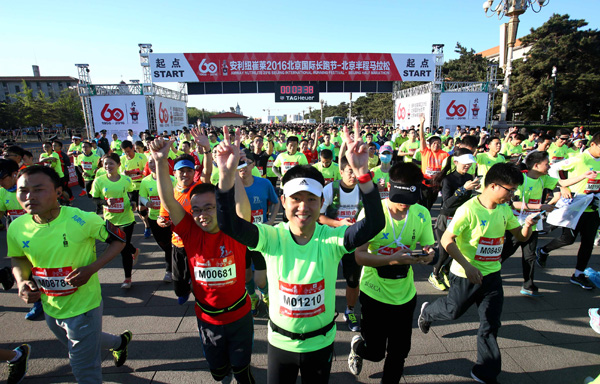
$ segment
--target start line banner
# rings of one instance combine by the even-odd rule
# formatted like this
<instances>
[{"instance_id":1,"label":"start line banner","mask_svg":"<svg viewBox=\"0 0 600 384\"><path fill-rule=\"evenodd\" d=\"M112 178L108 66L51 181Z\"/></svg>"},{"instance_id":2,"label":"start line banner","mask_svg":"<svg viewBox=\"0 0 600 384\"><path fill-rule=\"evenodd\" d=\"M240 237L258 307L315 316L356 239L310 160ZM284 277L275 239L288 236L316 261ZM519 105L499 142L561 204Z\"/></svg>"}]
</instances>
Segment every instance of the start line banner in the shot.
<instances>
[{"instance_id":1,"label":"start line banner","mask_svg":"<svg viewBox=\"0 0 600 384\"><path fill-rule=\"evenodd\" d=\"M163 53L151 53L149 58L153 82L209 82L240 81L418 81L429 82L434 80L435 70L435 54L350 53Z\"/></svg>"},{"instance_id":2,"label":"start line banner","mask_svg":"<svg viewBox=\"0 0 600 384\"><path fill-rule=\"evenodd\" d=\"M488 102L488 93L480 92L474 93L445 92L440 94L439 120L438 125L450 129L453 135L457 125L474 127L475 126L485 127Z\"/></svg>"}]
</instances>

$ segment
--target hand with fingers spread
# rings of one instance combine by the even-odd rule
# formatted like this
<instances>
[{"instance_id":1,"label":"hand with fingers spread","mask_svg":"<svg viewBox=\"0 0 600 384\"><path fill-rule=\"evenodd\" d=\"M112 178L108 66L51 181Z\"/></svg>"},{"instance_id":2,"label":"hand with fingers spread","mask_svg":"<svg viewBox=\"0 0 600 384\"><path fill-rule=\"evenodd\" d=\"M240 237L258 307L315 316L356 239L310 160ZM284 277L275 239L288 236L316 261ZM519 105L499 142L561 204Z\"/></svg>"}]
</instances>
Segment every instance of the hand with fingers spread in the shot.
<instances>
[{"instance_id":1,"label":"hand with fingers spread","mask_svg":"<svg viewBox=\"0 0 600 384\"><path fill-rule=\"evenodd\" d=\"M240 158L240 147L241 137L239 127L235 132L233 143L228 129L225 125L223 128L223 141L216 147L214 159L217 165L219 172L219 189L226 191L234 187L235 177Z\"/></svg>"},{"instance_id":2,"label":"hand with fingers spread","mask_svg":"<svg viewBox=\"0 0 600 384\"><path fill-rule=\"evenodd\" d=\"M210 144L205 128L192 128L190 132L196 143L198 147L198 148L202 148L204 153L205 152L210 151Z\"/></svg>"}]
</instances>

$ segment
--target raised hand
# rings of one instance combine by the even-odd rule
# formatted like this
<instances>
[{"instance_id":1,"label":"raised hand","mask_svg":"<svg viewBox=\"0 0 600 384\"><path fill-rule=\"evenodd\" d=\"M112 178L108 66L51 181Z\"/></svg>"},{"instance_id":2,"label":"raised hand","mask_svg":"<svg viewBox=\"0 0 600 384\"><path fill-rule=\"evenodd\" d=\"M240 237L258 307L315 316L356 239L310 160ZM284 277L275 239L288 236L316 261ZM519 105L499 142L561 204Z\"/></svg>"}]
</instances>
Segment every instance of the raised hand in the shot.
<instances>
[{"instance_id":1,"label":"raised hand","mask_svg":"<svg viewBox=\"0 0 600 384\"><path fill-rule=\"evenodd\" d=\"M209 150L210 150L210 143L205 129L203 127L202 129L198 128L192 128L190 132L196 143L198 147L202 147L203 148L205 152Z\"/></svg>"},{"instance_id":2,"label":"raised hand","mask_svg":"<svg viewBox=\"0 0 600 384\"><path fill-rule=\"evenodd\" d=\"M149 144L151 154L155 161L158 162L162 160L166 160L168 157L169 151L175 140L165 140L162 138L158 138L154 140Z\"/></svg>"},{"instance_id":3,"label":"raised hand","mask_svg":"<svg viewBox=\"0 0 600 384\"><path fill-rule=\"evenodd\" d=\"M360 176L369 172L368 165L368 147L362 140L360 133L360 124L357 119L354 124L354 139L351 138L348 128L345 125L343 129L344 140L348 147L346 153L346 157L355 175Z\"/></svg>"},{"instance_id":4,"label":"raised hand","mask_svg":"<svg viewBox=\"0 0 600 384\"><path fill-rule=\"evenodd\" d=\"M216 148L214 158L220 174L220 180L224 177L232 177L232 183L240 158L240 144L241 140L239 127L236 130L233 143L228 129L225 125L223 128L223 140Z\"/></svg>"}]
</instances>

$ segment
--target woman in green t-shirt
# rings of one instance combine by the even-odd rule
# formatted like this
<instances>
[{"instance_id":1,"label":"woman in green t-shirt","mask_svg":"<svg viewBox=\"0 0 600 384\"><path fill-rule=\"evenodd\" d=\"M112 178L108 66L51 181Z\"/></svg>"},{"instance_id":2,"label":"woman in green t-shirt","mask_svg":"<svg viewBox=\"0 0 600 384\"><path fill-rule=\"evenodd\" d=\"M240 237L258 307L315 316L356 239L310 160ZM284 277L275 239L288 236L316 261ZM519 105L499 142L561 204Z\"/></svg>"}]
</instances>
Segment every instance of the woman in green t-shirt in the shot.
<instances>
[{"instance_id":1,"label":"woman in green t-shirt","mask_svg":"<svg viewBox=\"0 0 600 384\"><path fill-rule=\"evenodd\" d=\"M129 289L132 283L131 278L132 268L136 264L139 253L139 249L134 247L131 243L135 222L133 211L136 209L136 202L131 202L128 193L134 191L134 185L130 177L119 174L120 158L116 153L112 153L103 157L103 166L106 171L105 175L97 177L92 185L91 194L95 203L103 207L104 219L119 227L126 233L126 245L121 253L125 279L121 286L124 289Z\"/></svg>"}]
</instances>

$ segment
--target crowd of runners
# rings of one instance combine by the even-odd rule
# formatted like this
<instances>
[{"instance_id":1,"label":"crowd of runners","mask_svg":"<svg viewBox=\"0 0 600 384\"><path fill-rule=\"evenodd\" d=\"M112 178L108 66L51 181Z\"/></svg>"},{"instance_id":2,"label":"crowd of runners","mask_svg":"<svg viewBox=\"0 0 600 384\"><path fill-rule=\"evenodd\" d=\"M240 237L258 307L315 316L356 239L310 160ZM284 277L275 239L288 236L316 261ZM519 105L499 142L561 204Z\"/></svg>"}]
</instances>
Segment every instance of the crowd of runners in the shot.
<instances>
[{"instance_id":1,"label":"crowd of runners","mask_svg":"<svg viewBox=\"0 0 600 384\"><path fill-rule=\"evenodd\" d=\"M134 232L154 238L166 257L163 281L172 285L179 305L194 300L199 333L212 377L218 382L232 374L239 383L255 383L251 361L254 336L253 319L263 307L268 314L268 383L295 383L299 373L304 384L329 382L338 311L353 336L347 366L358 377L364 361L384 361L382 383L399 383L411 345L412 324L416 312L420 332L427 333L437 320L455 320L476 304L480 320L476 362L470 374L477 383L495 383L502 367L497 338L503 304L501 264L521 248L523 275L521 294L535 299L543 294L536 285L534 272L552 262L551 253L582 238L570 282L586 290L595 288L585 274L600 224L600 133L593 135L579 127L548 132L520 131L515 127L499 133L478 127L426 128L422 117L419 125L410 127L355 124L351 127L271 125L195 129L118 137L101 130L89 141L75 135L65 152L61 140L45 142L39 159L17 145L5 145L0 163L0 212L6 219L8 256L13 266L0 269L0 281L6 291L16 285L19 297L32 306L28 320L44 314L47 326L68 349L73 374L79 383L101 383L101 349L111 349L116 367L125 364L132 332L115 335L101 332L103 307L98 270L120 254L123 268L122 290L132 289L132 269L143 255L131 242ZM430 284L447 295L418 307L412 267L413 263L431 265ZM31 346L24 344L14 350L0 350L0 358L9 362L9 383L19 383L26 374ZM543 222L553 212L565 212L560 235L547 244L540 244L539 235L557 228ZM345 308L334 306L339 262L345 283ZM70 206L75 198L91 199L97 208L89 212ZM74 165L81 192L77 198L69 187L69 166ZM101 254L96 255L96 240L108 243ZM431 217L435 202L440 203L437 217Z\"/></svg>"}]
</instances>

